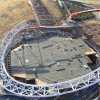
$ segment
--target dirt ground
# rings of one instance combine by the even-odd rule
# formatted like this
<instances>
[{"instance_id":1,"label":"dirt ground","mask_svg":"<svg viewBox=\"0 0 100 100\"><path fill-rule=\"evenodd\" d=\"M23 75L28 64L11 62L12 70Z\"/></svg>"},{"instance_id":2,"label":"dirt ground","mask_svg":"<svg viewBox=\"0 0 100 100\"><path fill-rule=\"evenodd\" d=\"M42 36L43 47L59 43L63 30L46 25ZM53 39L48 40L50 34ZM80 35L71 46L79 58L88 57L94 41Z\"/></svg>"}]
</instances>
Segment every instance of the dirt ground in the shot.
<instances>
[{"instance_id":1,"label":"dirt ground","mask_svg":"<svg viewBox=\"0 0 100 100\"><path fill-rule=\"evenodd\" d=\"M45 6L45 8L46 6L48 10L55 19L60 19L62 16L61 12L57 4L56 0L41 0Z\"/></svg>"},{"instance_id":2,"label":"dirt ground","mask_svg":"<svg viewBox=\"0 0 100 100\"><path fill-rule=\"evenodd\" d=\"M13 26L22 21L32 19L33 17L32 9L31 8L28 4L27 0L0 0L0 39L2 37L4 32L6 32L12 28Z\"/></svg>"}]
</instances>

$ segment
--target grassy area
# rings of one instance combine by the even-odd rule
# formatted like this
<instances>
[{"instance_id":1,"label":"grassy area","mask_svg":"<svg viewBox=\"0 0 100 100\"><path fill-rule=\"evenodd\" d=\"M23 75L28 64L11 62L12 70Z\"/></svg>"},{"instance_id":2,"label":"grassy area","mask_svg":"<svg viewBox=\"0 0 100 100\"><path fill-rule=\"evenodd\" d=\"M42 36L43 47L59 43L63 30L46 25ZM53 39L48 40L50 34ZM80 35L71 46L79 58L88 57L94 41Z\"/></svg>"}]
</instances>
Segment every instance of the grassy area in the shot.
<instances>
[{"instance_id":1,"label":"grassy area","mask_svg":"<svg viewBox=\"0 0 100 100\"><path fill-rule=\"evenodd\" d=\"M100 8L100 0L75 0L77 1L85 3L90 5L94 5L94 7L99 8Z\"/></svg>"},{"instance_id":2,"label":"grassy area","mask_svg":"<svg viewBox=\"0 0 100 100\"><path fill-rule=\"evenodd\" d=\"M79 0L85 3L92 4L100 4L100 1L98 0Z\"/></svg>"},{"instance_id":3,"label":"grassy area","mask_svg":"<svg viewBox=\"0 0 100 100\"><path fill-rule=\"evenodd\" d=\"M4 0L0 0L0 37L2 37L4 32L8 31L10 29L15 25L20 22L24 20L32 19L33 17L32 11L30 6L28 4L27 0L6 0L6 1Z\"/></svg>"}]
</instances>

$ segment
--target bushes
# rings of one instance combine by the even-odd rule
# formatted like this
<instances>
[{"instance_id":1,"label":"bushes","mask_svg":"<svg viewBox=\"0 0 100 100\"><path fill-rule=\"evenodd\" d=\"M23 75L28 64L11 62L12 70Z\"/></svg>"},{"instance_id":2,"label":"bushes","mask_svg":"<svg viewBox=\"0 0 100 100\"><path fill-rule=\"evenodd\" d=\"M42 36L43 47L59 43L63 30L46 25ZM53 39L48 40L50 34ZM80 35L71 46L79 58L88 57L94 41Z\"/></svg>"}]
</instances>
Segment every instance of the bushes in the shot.
<instances>
[{"instance_id":1,"label":"bushes","mask_svg":"<svg viewBox=\"0 0 100 100\"><path fill-rule=\"evenodd\" d=\"M95 15L91 12L84 12L86 13L81 13L81 14L72 18L73 20L77 21L81 21L89 19L95 18Z\"/></svg>"}]
</instances>

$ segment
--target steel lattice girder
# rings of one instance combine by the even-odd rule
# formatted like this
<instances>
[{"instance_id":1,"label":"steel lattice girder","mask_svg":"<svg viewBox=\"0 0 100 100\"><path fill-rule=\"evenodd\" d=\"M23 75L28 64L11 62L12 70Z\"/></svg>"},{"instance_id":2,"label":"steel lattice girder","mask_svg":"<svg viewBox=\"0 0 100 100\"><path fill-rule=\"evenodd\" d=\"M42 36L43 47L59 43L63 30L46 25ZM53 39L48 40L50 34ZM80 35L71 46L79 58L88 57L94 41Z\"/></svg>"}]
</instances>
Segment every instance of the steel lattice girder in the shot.
<instances>
[{"instance_id":1,"label":"steel lattice girder","mask_svg":"<svg viewBox=\"0 0 100 100\"><path fill-rule=\"evenodd\" d=\"M19 32L25 29L28 29L29 27L29 25L25 22L21 24L12 29L11 31L7 33L2 44L0 55L0 75L3 82L3 88L12 93L19 96L36 97L47 97L61 95L68 93L71 93L82 89L90 86L95 84L100 81L100 68L97 69L89 73L88 74L81 77L76 78L71 80L59 83L50 84L42 86L36 85L32 85L24 83L22 83L16 80L8 74L7 70L6 70L4 61L6 53L7 53L8 49L9 49L13 39L17 33L18 35L19 33Z\"/></svg>"}]
</instances>

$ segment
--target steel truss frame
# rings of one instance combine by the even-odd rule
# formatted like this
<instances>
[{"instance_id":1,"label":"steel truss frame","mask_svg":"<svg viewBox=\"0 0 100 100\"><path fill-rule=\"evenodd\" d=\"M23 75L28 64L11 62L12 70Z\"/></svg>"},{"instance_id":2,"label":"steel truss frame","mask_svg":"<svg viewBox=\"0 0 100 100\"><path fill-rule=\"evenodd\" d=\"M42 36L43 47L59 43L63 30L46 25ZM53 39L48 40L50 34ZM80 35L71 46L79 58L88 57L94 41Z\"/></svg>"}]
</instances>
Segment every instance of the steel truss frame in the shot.
<instances>
[{"instance_id":1,"label":"steel truss frame","mask_svg":"<svg viewBox=\"0 0 100 100\"><path fill-rule=\"evenodd\" d=\"M34 97L49 97L61 95L69 93L75 92L82 89L86 88L99 82L100 80L100 68L98 68L95 70L87 74L82 76L83 77L80 77L67 81L59 83L50 84L44 85L32 85L20 82L16 80L8 74L8 73L5 67L6 67L5 64L5 60L4 62L5 56L6 56L8 51L11 46L12 41L15 37L15 35L19 34L19 32L25 29L27 29L31 27L32 28L32 26L28 25L27 22L24 22L19 25L18 25L10 31L9 32L4 35L6 35L2 44L0 52L0 76L3 83L2 85L4 89L14 94L19 96ZM45 27L41 27L44 28L45 30ZM33 29L37 29L35 28L34 28ZM51 28L53 28L52 26ZM57 28L59 28L58 26Z\"/></svg>"}]
</instances>

